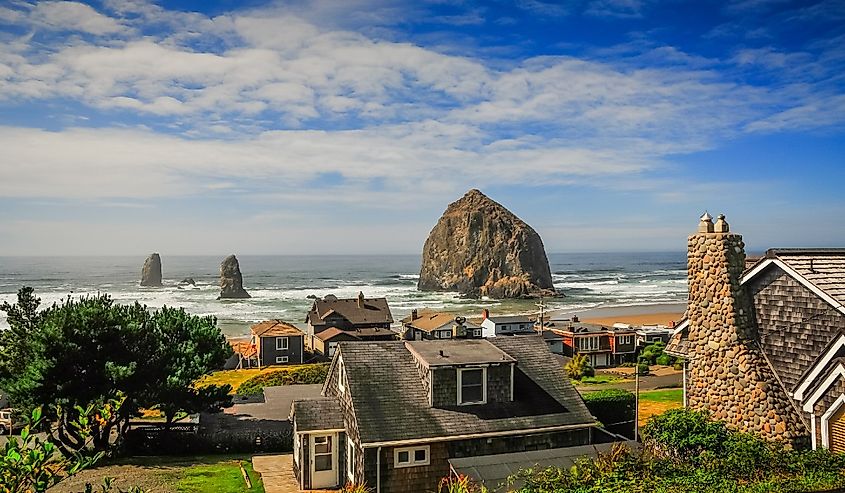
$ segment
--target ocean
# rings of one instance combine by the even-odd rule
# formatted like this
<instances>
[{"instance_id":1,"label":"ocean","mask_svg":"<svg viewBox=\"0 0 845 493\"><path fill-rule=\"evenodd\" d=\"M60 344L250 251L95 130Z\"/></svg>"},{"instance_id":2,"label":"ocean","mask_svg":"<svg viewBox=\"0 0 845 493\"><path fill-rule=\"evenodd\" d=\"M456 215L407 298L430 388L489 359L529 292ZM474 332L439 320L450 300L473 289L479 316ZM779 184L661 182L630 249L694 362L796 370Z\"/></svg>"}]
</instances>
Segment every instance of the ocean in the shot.
<instances>
[{"instance_id":1,"label":"ocean","mask_svg":"<svg viewBox=\"0 0 845 493\"><path fill-rule=\"evenodd\" d=\"M368 297L386 297L397 322L414 308L428 307L473 316L488 307L493 314L536 313L535 300L483 300L462 299L455 293L418 292L416 288L421 258L415 255L371 256L238 256L245 287L253 298L246 300L215 300L219 293L219 268L222 256L162 256L164 288L139 287L140 272L145 258L133 256L84 257L0 257L0 301L15 302L17 289L32 285L45 307L67 296L106 292L119 302L139 302L155 309L164 305L182 307L196 315L215 315L221 328L228 336L246 335L252 323L272 318L280 318L301 326L312 303L308 295L321 296L355 297L360 290ZM655 252L651 253L561 253L548 255L555 285L566 297L546 301L547 310L573 311L598 307L680 303L687 297L685 252ZM179 288L177 283L188 276L196 281L196 287ZM0 311L0 328L8 327L4 313Z\"/></svg>"}]
</instances>

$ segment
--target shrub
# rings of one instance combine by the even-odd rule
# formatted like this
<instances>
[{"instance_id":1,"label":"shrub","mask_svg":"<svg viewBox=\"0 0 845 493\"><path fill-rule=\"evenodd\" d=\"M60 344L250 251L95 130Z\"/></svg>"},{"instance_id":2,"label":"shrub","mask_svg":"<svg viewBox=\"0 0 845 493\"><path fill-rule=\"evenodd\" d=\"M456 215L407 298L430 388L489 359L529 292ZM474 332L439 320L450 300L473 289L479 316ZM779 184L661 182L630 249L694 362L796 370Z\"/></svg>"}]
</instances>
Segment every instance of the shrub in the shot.
<instances>
[{"instance_id":1,"label":"shrub","mask_svg":"<svg viewBox=\"0 0 845 493\"><path fill-rule=\"evenodd\" d=\"M588 409L609 431L633 438L635 411L635 397L633 393L620 389L606 389L601 391L585 393L583 397Z\"/></svg>"},{"instance_id":2,"label":"shrub","mask_svg":"<svg viewBox=\"0 0 845 493\"><path fill-rule=\"evenodd\" d=\"M238 395L251 395L260 394L265 387L285 385L308 384L320 384L325 381L330 363L319 363L317 364L299 365L258 374L242 383L237 390Z\"/></svg>"},{"instance_id":3,"label":"shrub","mask_svg":"<svg viewBox=\"0 0 845 493\"><path fill-rule=\"evenodd\" d=\"M483 486L476 483L470 478L468 476L461 474L456 477L450 476L442 478L438 485L438 493L487 493L488 490Z\"/></svg>"},{"instance_id":4,"label":"shrub","mask_svg":"<svg viewBox=\"0 0 845 493\"><path fill-rule=\"evenodd\" d=\"M640 361L645 361L649 364L656 364L656 359L663 355L663 350L665 349L665 345L662 341L658 341L646 347L641 352L639 357Z\"/></svg>"},{"instance_id":5,"label":"shrub","mask_svg":"<svg viewBox=\"0 0 845 493\"><path fill-rule=\"evenodd\" d=\"M650 369L648 363L644 362L642 362L637 365L637 370L638 374L642 376L649 375L650 373Z\"/></svg>"},{"instance_id":6,"label":"shrub","mask_svg":"<svg viewBox=\"0 0 845 493\"><path fill-rule=\"evenodd\" d=\"M565 370L569 378L576 380L580 380L584 377L589 376L595 376L595 371L591 365L589 357L584 354L576 354L566 365Z\"/></svg>"},{"instance_id":7,"label":"shrub","mask_svg":"<svg viewBox=\"0 0 845 493\"><path fill-rule=\"evenodd\" d=\"M373 490L364 485L349 483L347 483L340 492L343 493L372 493Z\"/></svg>"},{"instance_id":8,"label":"shrub","mask_svg":"<svg viewBox=\"0 0 845 493\"><path fill-rule=\"evenodd\" d=\"M673 369L677 371L682 371L683 369L683 362L679 359L680 360L676 360L673 366Z\"/></svg>"},{"instance_id":9,"label":"shrub","mask_svg":"<svg viewBox=\"0 0 845 493\"><path fill-rule=\"evenodd\" d=\"M672 365L674 361L674 359L670 356L666 354L661 354L660 356L655 359L655 361L657 365L668 366Z\"/></svg>"},{"instance_id":10,"label":"shrub","mask_svg":"<svg viewBox=\"0 0 845 493\"><path fill-rule=\"evenodd\" d=\"M674 409L649 418L642 430L644 445L656 455L664 455L679 459L687 459L706 450L717 453L721 452L722 446L728 437L728 432L723 422L710 421L707 412Z\"/></svg>"}]
</instances>

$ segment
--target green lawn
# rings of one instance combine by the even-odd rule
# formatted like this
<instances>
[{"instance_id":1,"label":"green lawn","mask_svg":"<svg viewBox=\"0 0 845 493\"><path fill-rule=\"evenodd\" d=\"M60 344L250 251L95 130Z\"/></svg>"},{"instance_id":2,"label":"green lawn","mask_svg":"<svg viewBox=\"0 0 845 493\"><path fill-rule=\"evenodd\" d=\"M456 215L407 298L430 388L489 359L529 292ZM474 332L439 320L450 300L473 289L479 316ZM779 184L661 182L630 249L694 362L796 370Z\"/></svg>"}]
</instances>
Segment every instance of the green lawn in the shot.
<instances>
[{"instance_id":1,"label":"green lawn","mask_svg":"<svg viewBox=\"0 0 845 493\"><path fill-rule=\"evenodd\" d=\"M175 485L178 491L184 493L201 493L214 491L219 493L240 492L263 493L264 489L261 483L260 476L252 468L251 460L234 460L208 464L196 464L180 470L174 475ZM238 463L243 464L252 483L252 489L246 488Z\"/></svg>"},{"instance_id":2,"label":"green lawn","mask_svg":"<svg viewBox=\"0 0 845 493\"><path fill-rule=\"evenodd\" d=\"M598 374L591 377L583 377L581 381L573 380L571 381L573 385L577 386L582 385L596 385L620 383L630 382L631 380L616 375L606 374Z\"/></svg>"},{"instance_id":3,"label":"green lawn","mask_svg":"<svg viewBox=\"0 0 845 493\"><path fill-rule=\"evenodd\" d=\"M678 388L676 389L664 389L645 391L640 391L640 402L648 402L672 404L682 405L683 399L683 389Z\"/></svg>"}]
</instances>

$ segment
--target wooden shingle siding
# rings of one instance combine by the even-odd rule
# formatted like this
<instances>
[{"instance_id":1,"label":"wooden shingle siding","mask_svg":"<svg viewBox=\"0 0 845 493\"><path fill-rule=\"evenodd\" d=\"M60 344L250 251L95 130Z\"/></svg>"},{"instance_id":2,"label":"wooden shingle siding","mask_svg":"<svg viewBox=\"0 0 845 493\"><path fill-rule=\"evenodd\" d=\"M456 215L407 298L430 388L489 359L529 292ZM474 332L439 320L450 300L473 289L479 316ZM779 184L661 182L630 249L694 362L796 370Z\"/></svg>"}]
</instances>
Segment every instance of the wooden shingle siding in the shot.
<instances>
[{"instance_id":1,"label":"wooden shingle siding","mask_svg":"<svg viewBox=\"0 0 845 493\"><path fill-rule=\"evenodd\" d=\"M343 414L345 432L344 448L338 450L341 454L343 466L341 470L341 484L345 484L347 475L346 468L346 440L350 440L354 443L356 448L354 474L355 478L355 482L361 482L363 478L364 457L361 453L359 432L353 409L350 393L347 384L345 392L341 393L338 386L339 370L339 364L333 364L331 372L327 375L326 390L326 395L336 397Z\"/></svg>"},{"instance_id":2,"label":"wooden shingle siding","mask_svg":"<svg viewBox=\"0 0 845 493\"><path fill-rule=\"evenodd\" d=\"M432 371L432 392L433 406L438 407L455 406L457 403L457 370L453 368L439 368Z\"/></svg>"},{"instance_id":3,"label":"wooden shingle siding","mask_svg":"<svg viewBox=\"0 0 845 493\"><path fill-rule=\"evenodd\" d=\"M774 369L788 390L792 391L798 383L799 378L814 362L819 355L820 348L824 348L840 329L845 328L845 316L778 267L773 266L753 280L750 287L754 302L754 311L760 342Z\"/></svg>"}]
</instances>

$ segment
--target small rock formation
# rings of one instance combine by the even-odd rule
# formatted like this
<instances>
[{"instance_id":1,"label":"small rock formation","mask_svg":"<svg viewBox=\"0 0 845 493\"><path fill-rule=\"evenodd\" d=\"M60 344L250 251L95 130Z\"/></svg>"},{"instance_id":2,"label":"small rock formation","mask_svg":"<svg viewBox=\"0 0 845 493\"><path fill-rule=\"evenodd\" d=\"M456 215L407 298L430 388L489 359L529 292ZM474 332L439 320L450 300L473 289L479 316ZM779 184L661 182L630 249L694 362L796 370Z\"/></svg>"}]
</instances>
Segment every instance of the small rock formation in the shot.
<instances>
[{"instance_id":1,"label":"small rock formation","mask_svg":"<svg viewBox=\"0 0 845 493\"><path fill-rule=\"evenodd\" d=\"M160 256L158 253L152 253L145 261L142 268L140 286L157 287L162 287L162 268Z\"/></svg>"},{"instance_id":2,"label":"small rock formation","mask_svg":"<svg viewBox=\"0 0 845 493\"><path fill-rule=\"evenodd\" d=\"M186 278L185 278L178 283L181 285L189 285L196 286L196 283L194 279L190 277Z\"/></svg>"},{"instance_id":3,"label":"small rock formation","mask_svg":"<svg viewBox=\"0 0 845 493\"><path fill-rule=\"evenodd\" d=\"M535 230L501 205L474 188L449 206L431 232L423 247L422 264L418 286L421 291L458 291L463 295L473 297L488 296L494 298L517 298L547 296L556 296L548 260L540 237Z\"/></svg>"},{"instance_id":4,"label":"small rock formation","mask_svg":"<svg viewBox=\"0 0 845 493\"><path fill-rule=\"evenodd\" d=\"M218 299L243 299L252 297L243 289L243 280L238 261L235 255L230 255L224 259L221 265L221 276L220 281L221 293Z\"/></svg>"}]
</instances>

